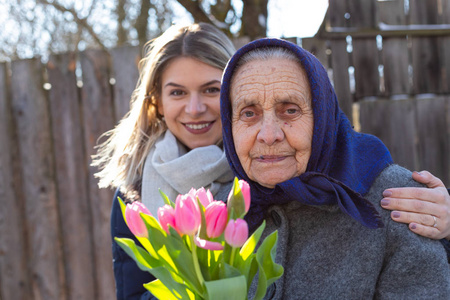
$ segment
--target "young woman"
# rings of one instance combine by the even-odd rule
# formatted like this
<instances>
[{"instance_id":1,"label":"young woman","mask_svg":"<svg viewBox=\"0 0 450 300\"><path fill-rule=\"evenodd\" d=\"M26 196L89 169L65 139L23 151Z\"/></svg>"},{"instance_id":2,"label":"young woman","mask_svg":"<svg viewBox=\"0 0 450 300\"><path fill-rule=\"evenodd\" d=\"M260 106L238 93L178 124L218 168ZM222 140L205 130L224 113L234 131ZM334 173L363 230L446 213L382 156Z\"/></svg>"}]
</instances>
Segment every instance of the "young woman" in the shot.
<instances>
[{"instance_id":1,"label":"young woman","mask_svg":"<svg viewBox=\"0 0 450 300\"><path fill-rule=\"evenodd\" d=\"M221 31L210 25L201 23L183 27L173 26L162 35L148 44L146 54L139 67L140 77L137 87L132 96L129 112L114 129L106 133L109 137L99 148L93 164L102 170L96 175L100 178L99 187L116 187L111 218L111 236L134 238L124 222L116 199L118 195L126 201L142 201L155 216L158 208L164 204L157 189L164 191L171 199L175 199L176 195L188 192L191 187L197 188L204 187L211 190L215 199L225 200L230 189L233 176L230 170L221 145L222 141L219 94L222 72L235 50L230 40ZM154 279L149 273L140 271L135 263L117 244L113 242L113 252L117 299L151 299L152 296L142 285Z\"/></svg>"},{"instance_id":2,"label":"young woman","mask_svg":"<svg viewBox=\"0 0 450 300\"><path fill-rule=\"evenodd\" d=\"M157 189L162 189L173 201L177 195L186 193L193 187L210 189L215 199L225 200L231 187L232 174L221 146L222 140L219 97L222 72L227 62L236 49L226 35L211 25L201 23L183 27L173 26L148 45L146 57L142 59L140 67L140 80L132 96L130 111L109 134L108 140L99 147L98 154L94 159L94 164L102 169L97 175L100 179L99 187L118 187L114 200L118 196L127 201L141 200L156 217L157 208L164 204ZM136 264L117 244L113 242L113 252L117 299L148 299L152 297L142 285L152 280L151 275L138 269ZM116 199L113 204L111 220L111 236L134 238L124 222Z\"/></svg>"}]
</instances>

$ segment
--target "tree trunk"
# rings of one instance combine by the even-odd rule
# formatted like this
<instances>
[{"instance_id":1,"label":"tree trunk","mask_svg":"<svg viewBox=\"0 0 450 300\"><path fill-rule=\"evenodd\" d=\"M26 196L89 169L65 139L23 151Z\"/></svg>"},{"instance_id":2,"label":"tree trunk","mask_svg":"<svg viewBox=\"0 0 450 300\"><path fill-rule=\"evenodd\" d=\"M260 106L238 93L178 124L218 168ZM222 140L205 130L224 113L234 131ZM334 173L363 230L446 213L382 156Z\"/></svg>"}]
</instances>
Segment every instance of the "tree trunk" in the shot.
<instances>
[{"instance_id":1,"label":"tree trunk","mask_svg":"<svg viewBox=\"0 0 450 300\"><path fill-rule=\"evenodd\" d=\"M126 18L125 8L126 0L118 0L117 3L116 10L118 26L117 29L117 38L118 36L117 42L117 46L121 46L125 44L127 41L127 33L123 25L123 23Z\"/></svg>"},{"instance_id":2,"label":"tree trunk","mask_svg":"<svg viewBox=\"0 0 450 300\"><path fill-rule=\"evenodd\" d=\"M239 37L248 36L252 40L262 37L266 37L267 27L267 19L268 13L267 8L268 4L268 0L243 0L243 9L241 21L242 21L241 29L239 33Z\"/></svg>"},{"instance_id":3,"label":"tree trunk","mask_svg":"<svg viewBox=\"0 0 450 300\"><path fill-rule=\"evenodd\" d=\"M139 45L143 46L147 41L147 31L149 15L149 11L152 6L151 1L147 0L141 0L141 6L140 13L136 20L135 27L136 30L138 35Z\"/></svg>"}]
</instances>

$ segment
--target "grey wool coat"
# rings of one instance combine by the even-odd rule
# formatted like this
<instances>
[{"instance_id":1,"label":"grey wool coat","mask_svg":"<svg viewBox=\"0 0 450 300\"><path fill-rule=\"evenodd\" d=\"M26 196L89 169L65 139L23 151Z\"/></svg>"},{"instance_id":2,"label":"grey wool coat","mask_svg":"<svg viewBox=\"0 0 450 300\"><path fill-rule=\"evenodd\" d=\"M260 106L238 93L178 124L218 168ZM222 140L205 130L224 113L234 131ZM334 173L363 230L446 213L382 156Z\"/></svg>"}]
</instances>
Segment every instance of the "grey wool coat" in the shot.
<instances>
[{"instance_id":1,"label":"grey wool coat","mask_svg":"<svg viewBox=\"0 0 450 300\"><path fill-rule=\"evenodd\" d=\"M391 220L389 211L382 209L379 205L384 190L391 187L418 186L411 178L411 172L396 165L391 165L384 170L375 181L366 197L380 211L384 224L384 228L368 229L347 215L340 211L337 205L327 206L307 206L295 201L282 206L273 206L267 211L266 218L267 225L263 237L273 231L278 229L278 244L276 261L284 266L284 275L268 289L265 299L441 299L450 299L450 271L445 250L439 241L431 240L417 235L410 231L406 225Z\"/></svg>"}]
</instances>

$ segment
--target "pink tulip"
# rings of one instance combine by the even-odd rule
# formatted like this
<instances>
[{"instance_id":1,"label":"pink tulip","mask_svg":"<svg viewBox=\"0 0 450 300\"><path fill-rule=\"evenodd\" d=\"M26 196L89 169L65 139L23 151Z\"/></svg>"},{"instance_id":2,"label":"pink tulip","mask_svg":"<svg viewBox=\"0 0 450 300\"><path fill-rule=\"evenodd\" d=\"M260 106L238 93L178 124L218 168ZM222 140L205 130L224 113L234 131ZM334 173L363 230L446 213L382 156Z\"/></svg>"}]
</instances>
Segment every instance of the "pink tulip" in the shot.
<instances>
[{"instance_id":1,"label":"pink tulip","mask_svg":"<svg viewBox=\"0 0 450 300\"><path fill-rule=\"evenodd\" d=\"M173 228L178 231L176 227L175 216L175 209L171 206L166 204L158 209L158 219L161 226L168 234L170 233L169 229L169 225Z\"/></svg>"},{"instance_id":2,"label":"pink tulip","mask_svg":"<svg viewBox=\"0 0 450 300\"><path fill-rule=\"evenodd\" d=\"M205 211L206 231L208 238L214 238L219 237L223 232L226 226L227 222L228 215L227 210L225 203L218 201L213 201L207 206Z\"/></svg>"},{"instance_id":3,"label":"pink tulip","mask_svg":"<svg viewBox=\"0 0 450 300\"><path fill-rule=\"evenodd\" d=\"M196 199L197 197L205 209L210 203L214 201L213 196L209 189L207 190L205 190L202 186L200 189L196 190L192 188L189 193L191 195Z\"/></svg>"},{"instance_id":4,"label":"pink tulip","mask_svg":"<svg viewBox=\"0 0 450 300\"><path fill-rule=\"evenodd\" d=\"M183 195L178 195L175 206L175 222L179 233L188 235L193 236L197 231L201 223L201 215L197 200L190 194Z\"/></svg>"},{"instance_id":5,"label":"pink tulip","mask_svg":"<svg viewBox=\"0 0 450 300\"><path fill-rule=\"evenodd\" d=\"M196 237L194 240L196 245L201 248L203 249L210 250L223 250L224 248L222 244L217 242L213 242Z\"/></svg>"},{"instance_id":6,"label":"pink tulip","mask_svg":"<svg viewBox=\"0 0 450 300\"><path fill-rule=\"evenodd\" d=\"M130 230L135 236L140 237L147 237L148 235L147 227L146 226L140 215L141 212L148 215L151 215L150 211L140 202L135 201L132 203L126 205L125 216L127 224Z\"/></svg>"},{"instance_id":7,"label":"pink tulip","mask_svg":"<svg viewBox=\"0 0 450 300\"><path fill-rule=\"evenodd\" d=\"M247 213L250 207L251 197L250 192L250 188L249 184L245 181L243 180L239 180L238 182L242 192L244 198L245 206L245 212Z\"/></svg>"},{"instance_id":8,"label":"pink tulip","mask_svg":"<svg viewBox=\"0 0 450 300\"><path fill-rule=\"evenodd\" d=\"M246 241L248 237L248 226L245 220L241 219L237 219L235 220L231 219L226 227L225 232L225 240L230 246L235 247L241 247Z\"/></svg>"},{"instance_id":9,"label":"pink tulip","mask_svg":"<svg viewBox=\"0 0 450 300\"><path fill-rule=\"evenodd\" d=\"M237 217L243 217L248 211L250 207L251 198L250 191L250 187L247 182L243 180L238 181L236 177L233 186L228 196L227 205L228 205L229 213L231 212L231 209L233 209L237 215ZM235 192L237 189L236 185L239 185L240 193ZM243 199L244 203L241 202Z\"/></svg>"}]
</instances>

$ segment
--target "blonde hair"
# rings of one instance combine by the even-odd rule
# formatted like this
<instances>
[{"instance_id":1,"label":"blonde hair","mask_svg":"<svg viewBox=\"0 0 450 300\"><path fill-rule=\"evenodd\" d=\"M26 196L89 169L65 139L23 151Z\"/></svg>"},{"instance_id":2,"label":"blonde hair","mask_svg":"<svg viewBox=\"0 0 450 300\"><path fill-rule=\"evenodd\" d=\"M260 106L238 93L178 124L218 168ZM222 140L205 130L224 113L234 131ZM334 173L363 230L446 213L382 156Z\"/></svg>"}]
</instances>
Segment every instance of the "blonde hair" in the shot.
<instances>
[{"instance_id":1,"label":"blonde hair","mask_svg":"<svg viewBox=\"0 0 450 300\"><path fill-rule=\"evenodd\" d=\"M124 191L139 191L144 162L150 150L156 141L168 128L158 112L157 106L161 91L161 75L168 64L172 59L180 57L191 57L209 65L223 70L236 49L226 35L213 26L205 23L200 23L187 26L172 26L159 37L146 44L144 57L139 64L139 80L130 100L130 110L118 124L115 128L103 134L102 137L107 137L106 141L97 146L97 154L93 156L92 166L97 166L100 171L94 175L99 178L99 188L114 187L120 187Z\"/></svg>"}]
</instances>

